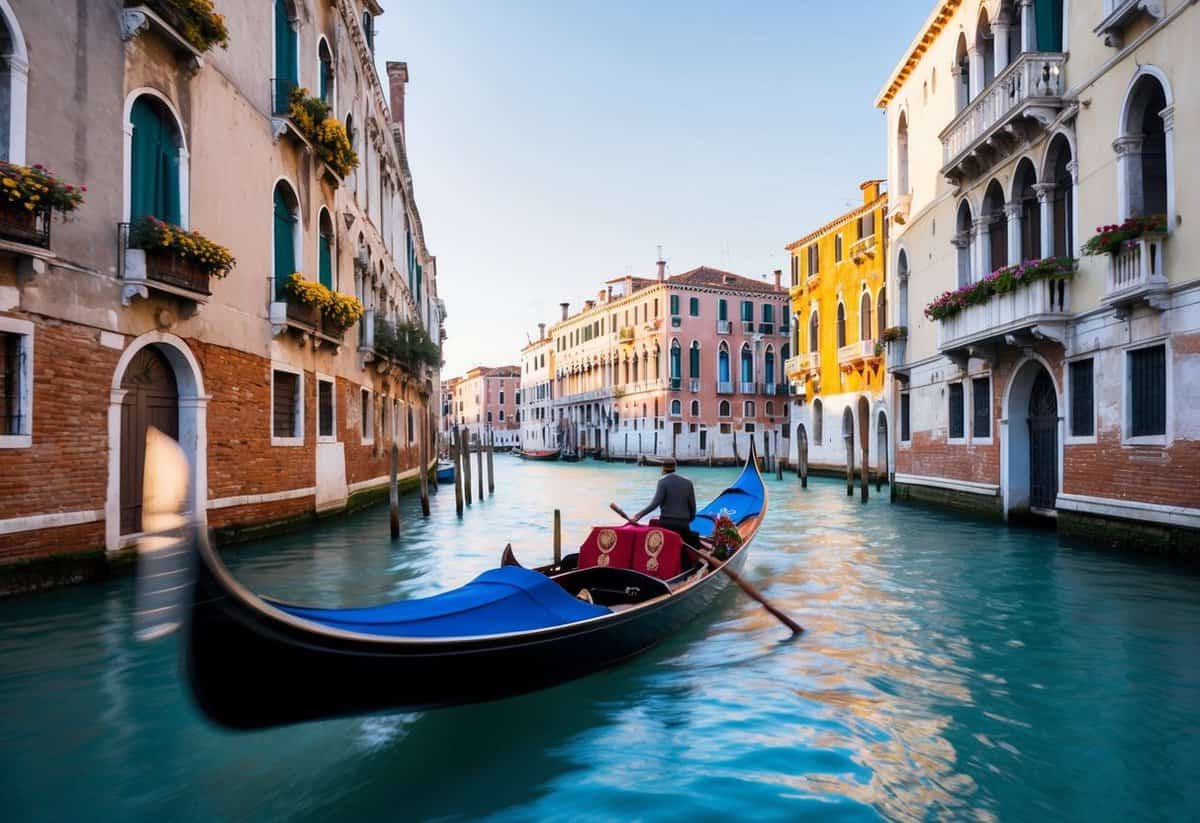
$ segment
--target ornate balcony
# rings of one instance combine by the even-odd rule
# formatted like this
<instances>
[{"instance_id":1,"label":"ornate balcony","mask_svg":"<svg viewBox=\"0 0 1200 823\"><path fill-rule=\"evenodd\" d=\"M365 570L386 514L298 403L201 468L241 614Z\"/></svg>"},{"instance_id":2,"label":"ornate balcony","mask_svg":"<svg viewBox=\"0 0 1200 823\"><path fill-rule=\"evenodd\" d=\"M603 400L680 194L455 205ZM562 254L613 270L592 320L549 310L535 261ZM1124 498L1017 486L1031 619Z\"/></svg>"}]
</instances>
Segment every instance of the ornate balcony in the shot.
<instances>
[{"instance_id":1,"label":"ornate balcony","mask_svg":"<svg viewBox=\"0 0 1200 823\"><path fill-rule=\"evenodd\" d=\"M136 296L148 300L151 291L168 294L191 302L193 314L211 298L210 275L194 261L183 257L172 250L138 248L130 237L130 223L119 223L118 228L120 274L122 282L121 304L128 306Z\"/></svg>"},{"instance_id":2,"label":"ornate balcony","mask_svg":"<svg viewBox=\"0 0 1200 823\"><path fill-rule=\"evenodd\" d=\"M700 378L689 378L689 389L691 393L699 393L700 389Z\"/></svg>"},{"instance_id":3,"label":"ornate balcony","mask_svg":"<svg viewBox=\"0 0 1200 823\"><path fill-rule=\"evenodd\" d=\"M850 245L849 253L851 258L857 263L862 263L868 258L874 258L877 251L877 242L876 237L874 234L861 238Z\"/></svg>"},{"instance_id":4,"label":"ornate balcony","mask_svg":"<svg viewBox=\"0 0 1200 823\"><path fill-rule=\"evenodd\" d=\"M717 394L723 395L733 394L733 383L728 381L718 381L717 386Z\"/></svg>"},{"instance_id":5,"label":"ornate balcony","mask_svg":"<svg viewBox=\"0 0 1200 823\"><path fill-rule=\"evenodd\" d=\"M773 335L775 332L775 328L773 323L767 323L766 322L758 324L758 332L764 335Z\"/></svg>"},{"instance_id":6,"label":"ornate balcony","mask_svg":"<svg viewBox=\"0 0 1200 823\"><path fill-rule=\"evenodd\" d=\"M727 335L731 333L731 322L727 320L717 320L717 334Z\"/></svg>"},{"instance_id":7,"label":"ornate balcony","mask_svg":"<svg viewBox=\"0 0 1200 823\"><path fill-rule=\"evenodd\" d=\"M755 323L752 321L745 320L741 321L742 334L753 334L755 331Z\"/></svg>"},{"instance_id":8,"label":"ornate balcony","mask_svg":"<svg viewBox=\"0 0 1200 823\"><path fill-rule=\"evenodd\" d=\"M153 31L158 33L179 59L185 62L193 75L204 65L202 53L183 36L186 23L175 8L162 0L125 0L120 19L122 40L129 41L143 31Z\"/></svg>"},{"instance_id":9,"label":"ornate balcony","mask_svg":"<svg viewBox=\"0 0 1200 823\"><path fill-rule=\"evenodd\" d=\"M631 326L626 326L619 329L618 342L622 344L633 344L635 337L635 329Z\"/></svg>"},{"instance_id":10,"label":"ornate balcony","mask_svg":"<svg viewBox=\"0 0 1200 823\"><path fill-rule=\"evenodd\" d=\"M1135 303L1144 302L1154 309L1162 310L1166 308L1168 282L1166 277L1164 256L1166 234L1148 233L1128 243L1117 253L1109 256L1109 271L1103 303L1116 309L1118 316L1124 316Z\"/></svg>"},{"instance_id":11,"label":"ornate balcony","mask_svg":"<svg viewBox=\"0 0 1200 823\"><path fill-rule=\"evenodd\" d=\"M864 339L838 348L838 362L842 370L846 371L867 366L878 360L876 352L876 343L874 339Z\"/></svg>"},{"instance_id":12,"label":"ornate balcony","mask_svg":"<svg viewBox=\"0 0 1200 823\"><path fill-rule=\"evenodd\" d=\"M28 246L49 250L51 231L51 209L47 206L42 206L33 210L27 210L18 206L10 206L6 203L0 210L0 240L24 246Z\"/></svg>"},{"instance_id":13,"label":"ornate balcony","mask_svg":"<svg viewBox=\"0 0 1200 823\"><path fill-rule=\"evenodd\" d=\"M1066 55L1055 52L1026 52L1017 56L939 135L943 144L944 164L941 172L952 185L959 185L984 173L998 161L1008 156L1054 121L1065 104L1062 96L1064 88L1062 73Z\"/></svg>"},{"instance_id":14,"label":"ornate balcony","mask_svg":"<svg viewBox=\"0 0 1200 823\"><path fill-rule=\"evenodd\" d=\"M750 395L756 394L756 384L753 382L747 382L743 381L739 383L740 393Z\"/></svg>"},{"instance_id":15,"label":"ornate balcony","mask_svg":"<svg viewBox=\"0 0 1200 823\"><path fill-rule=\"evenodd\" d=\"M668 385L668 389L671 391L680 391L682 383L682 379L678 377L669 378Z\"/></svg>"},{"instance_id":16,"label":"ornate balcony","mask_svg":"<svg viewBox=\"0 0 1200 823\"><path fill-rule=\"evenodd\" d=\"M812 373L818 372L820 368L820 353L815 351L799 354L787 359L784 364L785 373L790 380L796 381L805 379Z\"/></svg>"},{"instance_id":17,"label":"ornate balcony","mask_svg":"<svg viewBox=\"0 0 1200 823\"><path fill-rule=\"evenodd\" d=\"M987 361L994 361L997 347L1001 345L1030 345L1034 340L1046 339L1062 343L1065 337L1067 321L1070 315L1070 281L1064 277L1036 281L1006 294L993 295L986 303L967 307L957 314L938 321L937 338L939 351L962 364L969 357L978 357Z\"/></svg>"}]
</instances>

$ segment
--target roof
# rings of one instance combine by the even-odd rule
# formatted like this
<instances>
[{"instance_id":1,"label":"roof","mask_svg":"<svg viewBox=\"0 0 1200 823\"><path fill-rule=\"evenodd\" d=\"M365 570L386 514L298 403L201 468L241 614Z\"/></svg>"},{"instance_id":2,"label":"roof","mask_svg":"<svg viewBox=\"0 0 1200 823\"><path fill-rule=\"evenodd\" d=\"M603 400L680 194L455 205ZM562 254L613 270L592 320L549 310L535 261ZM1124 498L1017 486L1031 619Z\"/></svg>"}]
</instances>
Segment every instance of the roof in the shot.
<instances>
[{"instance_id":1,"label":"roof","mask_svg":"<svg viewBox=\"0 0 1200 823\"><path fill-rule=\"evenodd\" d=\"M687 272L668 278L668 282L673 285L683 285L714 288L721 288L768 293L777 293L782 291L775 288L774 284L757 280L722 270L702 266Z\"/></svg>"},{"instance_id":2,"label":"roof","mask_svg":"<svg viewBox=\"0 0 1200 823\"><path fill-rule=\"evenodd\" d=\"M914 68L928 48L945 27L953 13L961 4L963 0L937 0L934 10L919 31L899 62L890 75L887 83L876 98L875 107L884 108L889 104L905 83Z\"/></svg>"},{"instance_id":3,"label":"roof","mask_svg":"<svg viewBox=\"0 0 1200 823\"><path fill-rule=\"evenodd\" d=\"M888 194L884 191L878 198L841 215L830 221L818 229L807 234L803 237L785 246L785 250L792 251L811 242L847 222L877 208L886 208Z\"/></svg>"}]
</instances>

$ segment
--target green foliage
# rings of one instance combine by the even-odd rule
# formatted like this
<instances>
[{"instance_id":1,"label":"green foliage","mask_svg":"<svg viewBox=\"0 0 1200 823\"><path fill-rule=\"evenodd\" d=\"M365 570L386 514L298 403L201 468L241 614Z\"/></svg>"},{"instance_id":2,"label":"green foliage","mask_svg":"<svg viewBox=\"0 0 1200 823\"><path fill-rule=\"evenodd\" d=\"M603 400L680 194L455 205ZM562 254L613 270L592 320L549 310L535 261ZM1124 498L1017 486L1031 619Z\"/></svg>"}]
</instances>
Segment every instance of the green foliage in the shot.
<instances>
[{"instance_id":1,"label":"green foliage","mask_svg":"<svg viewBox=\"0 0 1200 823\"><path fill-rule=\"evenodd\" d=\"M393 324L377 316L375 326L375 353L398 364L414 375L424 366L435 370L441 366L442 358L440 347L434 343L421 325L406 321Z\"/></svg>"}]
</instances>

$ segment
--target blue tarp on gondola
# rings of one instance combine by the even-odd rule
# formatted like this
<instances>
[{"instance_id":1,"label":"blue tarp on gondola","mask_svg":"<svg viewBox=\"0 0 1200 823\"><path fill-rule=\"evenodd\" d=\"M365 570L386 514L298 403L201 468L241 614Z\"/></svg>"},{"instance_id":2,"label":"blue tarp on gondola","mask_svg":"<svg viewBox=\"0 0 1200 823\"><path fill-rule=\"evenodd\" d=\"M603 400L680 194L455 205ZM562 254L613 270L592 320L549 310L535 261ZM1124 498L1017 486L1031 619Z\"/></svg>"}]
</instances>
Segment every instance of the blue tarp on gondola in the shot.
<instances>
[{"instance_id":1,"label":"blue tarp on gondola","mask_svg":"<svg viewBox=\"0 0 1200 823\"><path fill-rule=\"evenodd\" d=\"M732 521L737 524L762 512L765 492L761 477L757 472L745 469L733 485L699 511L690 527L702 537L712 536L716 516L724 510L728 512Z\"/></svg>"},{"instance_id":2,"label":"blue tarp on gondola","mask_svg":"<svg viewBox=\"0 0 1200 823\"><path fill-rule=\"evenodd\" d=\"M530 630L570 623L609 613L609 609L587 603L571 596L557 584L541 574L514 565L487 571L460 588L431 597L364 608L344 609L318 609L271 603L277 608L292 615L333 628L352 632L401 637L467 637Z\"/></svg>"}]
</instances>

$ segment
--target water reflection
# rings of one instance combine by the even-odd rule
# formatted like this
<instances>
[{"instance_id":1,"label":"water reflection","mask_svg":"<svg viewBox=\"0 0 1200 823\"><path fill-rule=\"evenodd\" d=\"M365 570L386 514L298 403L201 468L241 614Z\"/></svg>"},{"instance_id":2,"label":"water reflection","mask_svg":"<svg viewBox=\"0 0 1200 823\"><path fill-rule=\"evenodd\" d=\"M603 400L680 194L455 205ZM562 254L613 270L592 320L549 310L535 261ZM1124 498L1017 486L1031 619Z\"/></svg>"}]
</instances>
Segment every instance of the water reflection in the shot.
<instances>
[{"instance_id":1,"label":"water reflection","mask_svg":"<svg viewBox=\"0 0 1200 823\"><path fill-rule=\"evenodd\" d=\"M131 641L132 584L125 579L0 603L0 808L12 819L247 820L493 819L497 820L860 819L1196 819L1200 811L1190 771L1200 759L1200 608L1196 576L1150 562L1060 547L1051 534L1021 531L874 500L865 508L836 482L817 481L802 495L792 479L770 483L771 511L745 572L809 630L796 642L760 607L730 589L706 618L630 664L538 694L453 710L344 719L252 734L222 733L198 717L178 682L174 644L139 645ZM415 499L404 500L404 537L389 541L386 508L322 522L315 530L226 551L229 567L251 589L292 601L324 605L366 604L439 592L493 566L508 541L527 565L550 559L551 507L562 508L566 545L580 541L591 524L614 522L608 501L638 509L653 490L654 470L590 463L549 465L498 459L498 495L475 503L461 522L455 517L452 490L435 500L430 521L421 520ZM733 470L691 470L701 498L713 496L733 477ZM64 764L70 764L71 788L63 791Z\"/></svg>"}]
</instances>

